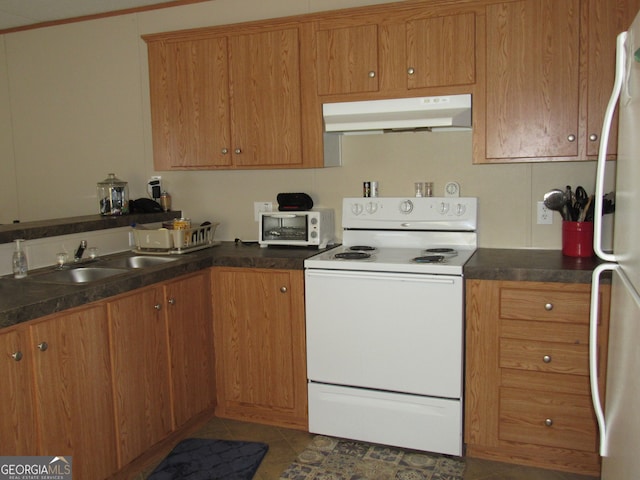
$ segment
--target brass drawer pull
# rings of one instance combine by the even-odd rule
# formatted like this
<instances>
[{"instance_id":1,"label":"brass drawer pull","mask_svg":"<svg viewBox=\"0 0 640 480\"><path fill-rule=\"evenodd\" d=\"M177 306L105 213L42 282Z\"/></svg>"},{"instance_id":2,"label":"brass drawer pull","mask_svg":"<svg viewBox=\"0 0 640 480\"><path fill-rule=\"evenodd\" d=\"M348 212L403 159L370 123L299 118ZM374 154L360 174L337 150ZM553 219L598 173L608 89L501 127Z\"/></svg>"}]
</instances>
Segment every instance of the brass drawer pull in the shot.
<instances>
[{"instance_id":1,"label":"brass drawer pull","mask_svg":"<svg viewBox=\"0 0 640 480\"><path fill-rule=\"evenodd\" d=\"M21 351L17 351L12 354L11 353L11 358L12 358L16 361L20 361L23 357L23 355Z\"/></svg>"},{"instance_id":2,"label":"brass drawer pull","mask_svg":"<svg viewBox=\"0 0 640 480\"><path fill-rule=\"evenodd\" d=\"M553 424L553 420L551 418L547 418L546 420L545 418L545 424L547 427L551 427Z\"/></svg>"},{"instance_id":3,"label":"brass drawer pull","mask_svg":"<svg viewBox=\"0 0 640 480\"><path fill-rule=\"evenodd\" d=\"M546 303L544 307L546 311L551 311L553 308L553 304L551 303Z\"/></svg>"},{"instance_id":4,"label":"brass drawer pull","mask_svg":"<svg viewBox=\"0 0 640 480\"><path fill-rule=\"evenodd\" d=\"M549 364L547 363L551 363L552 359L550 355L545 355L543 358L543 362Z\"/></svg>"}]
</instances>

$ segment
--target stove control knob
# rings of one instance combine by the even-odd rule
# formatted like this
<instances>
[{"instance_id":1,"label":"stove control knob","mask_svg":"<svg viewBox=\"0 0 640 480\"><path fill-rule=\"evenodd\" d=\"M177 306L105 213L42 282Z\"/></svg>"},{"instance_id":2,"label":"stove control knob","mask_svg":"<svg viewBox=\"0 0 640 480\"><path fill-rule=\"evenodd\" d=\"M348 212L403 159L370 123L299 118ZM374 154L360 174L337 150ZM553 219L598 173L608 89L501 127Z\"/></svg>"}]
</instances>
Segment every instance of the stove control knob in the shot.
<instances>
[{"instance_id":1,"label":"stove control knob","mask_svg":"<svg viewBox=\"0 0 640 480\"><path fill-rule=\"evenodd\" d=\"M463 216L466 211L466 205L460 203L456 205L456 215L459 216Z\"/></svg>"},{"instance_id":2,"label":"stove control knob","mask_svg":"<svg viewBox=\"0 0 640 480\"><path fill-rule=\"evenodd\" d=\"M400 211L401 212L406 214L410 213L413 209L413 204L411 200L405 200L401 202L399 207Z\"/></svg>"},{"instance_id":3,"label":"stove control knob","mask_svg":"<svg viewBox=\"0 0 640 480\"><path fill-rule=\"evenodd\" d=\"M351 206L351 210L354 215L361 215L364 209L363 205L359 203L356 203Z\"/></svg>"},{"instance_id":4,"label":"stove control knob","mask_svg":"<svg viewBox=\"0 0 640 480\"><path fill-rule=\"evenodd\" d=\"M443 202L441 202L440 205L440 212L442 215L446 215L449 211L450 206L449 203Z\"/></svg>"},{"instance_id":5,"label":"stove control knob","mask_svg":"<svg viewBox=\"0 0 640 480\"><path fill-rule=\"evenodd\" d=\"M373 202L370 202L366 204L366 209L367 213L372 214L373 214L378 210L378 206L377 204Z\"/></svg>"}]
</instances>

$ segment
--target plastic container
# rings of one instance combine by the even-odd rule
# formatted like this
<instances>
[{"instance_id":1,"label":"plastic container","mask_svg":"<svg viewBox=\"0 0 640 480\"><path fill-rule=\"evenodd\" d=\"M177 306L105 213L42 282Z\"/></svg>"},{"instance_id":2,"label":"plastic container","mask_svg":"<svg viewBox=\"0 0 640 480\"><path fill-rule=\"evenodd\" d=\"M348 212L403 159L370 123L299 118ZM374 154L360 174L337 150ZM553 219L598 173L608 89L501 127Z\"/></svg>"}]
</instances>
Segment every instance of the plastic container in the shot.
<instances>
[{"instance_id":1,"label":"plastic container","mask_svg":"<svg viewBox=\"0 0 640 480\"><path fill-rule=\"evenodd\" d=\"M593 244L593 222L581 222L563 221L562 228L562 252L564 256L579 257L591 257L594 255Z\"/></svg>"},{"instance_id":2,"label":"plastic container","mask_svg":"<svg viewBox=\"0 0 640 480\"><path fill-rule=\"evenodd\" d=\"M98 198L100 214L106 216L117 216L124 215L129 213L129 200L128 183L117 178L114 173L109 173L107 178L97 184L97 198Z\"/></svg>"}]
</instances>

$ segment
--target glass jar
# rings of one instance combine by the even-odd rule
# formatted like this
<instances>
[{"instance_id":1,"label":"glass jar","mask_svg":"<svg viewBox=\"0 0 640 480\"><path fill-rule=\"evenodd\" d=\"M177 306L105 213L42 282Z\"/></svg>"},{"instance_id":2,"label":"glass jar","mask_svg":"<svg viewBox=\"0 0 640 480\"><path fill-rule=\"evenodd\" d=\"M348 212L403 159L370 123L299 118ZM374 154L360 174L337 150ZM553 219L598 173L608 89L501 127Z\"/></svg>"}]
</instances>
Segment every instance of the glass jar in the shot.
<instances>
[{"instance_id":1,"label":"glass jar","mask_svg":"<svg viewBox=\"0 0 640 480\"><path fill-rule=\"evenodd\" d=\"M107 178L97 184L97 194L100 214L106 216L117 216L129 213L129 200L128 183L117 178L114 173L109 173Z\"/></svg>"}]
</instances>

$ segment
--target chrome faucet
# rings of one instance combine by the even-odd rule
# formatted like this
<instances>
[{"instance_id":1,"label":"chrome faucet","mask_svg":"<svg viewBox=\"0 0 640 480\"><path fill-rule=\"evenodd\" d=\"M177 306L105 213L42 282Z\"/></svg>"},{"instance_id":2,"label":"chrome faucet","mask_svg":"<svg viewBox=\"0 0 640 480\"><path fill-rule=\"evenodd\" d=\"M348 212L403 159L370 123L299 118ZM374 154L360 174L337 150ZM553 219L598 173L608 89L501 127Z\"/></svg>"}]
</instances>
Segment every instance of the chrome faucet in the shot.
<instances>
[{"instance_id":1,"label":"chrome faucet","mask_svg":"<svg viewBox=\"0 0 640 480\"><path fill-rule=\"evenodd\" d=\"M74 261L78 262L79 261L80 261L86 248L87 248L87 241L85 240L81 240L80 244L74 255Z\"/></svg>"}]
</instances>

